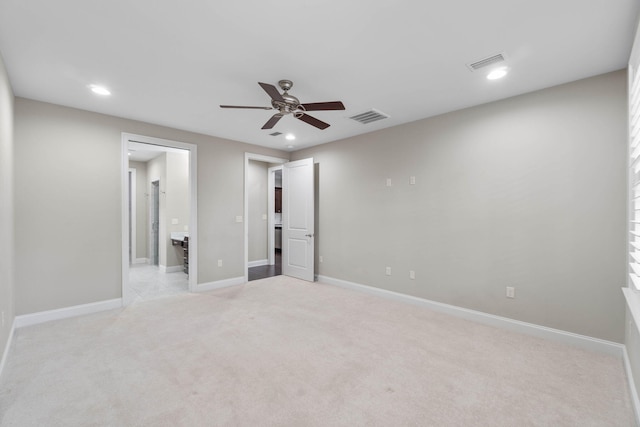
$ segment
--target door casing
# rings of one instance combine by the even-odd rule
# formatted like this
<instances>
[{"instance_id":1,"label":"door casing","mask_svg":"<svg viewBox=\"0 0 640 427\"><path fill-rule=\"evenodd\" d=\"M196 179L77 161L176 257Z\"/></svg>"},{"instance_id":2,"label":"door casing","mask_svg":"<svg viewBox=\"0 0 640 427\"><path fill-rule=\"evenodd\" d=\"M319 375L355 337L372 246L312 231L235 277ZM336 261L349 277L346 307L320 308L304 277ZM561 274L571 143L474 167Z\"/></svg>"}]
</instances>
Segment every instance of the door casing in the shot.
<instances>
[{"instance_id":1,"label":"door casing","mask_svg":"<svg viewBox=\"0 0 640 427\"><path fill-rule=\"evenodd\" d=\"M195 292L197 287L198 256L197 199L197 145L193 144L122 132L121 137L121 191L122 195L121 202L121 220L122 240L121 258L122 274L121 278L122 288L122 303L124 307L133 301L133 293L129 288L129 201L129 166L128 145L130 141L190 151L189 162L190 219L189 227L189 292Z\"/></svg>"},{"instance_id":2,"label":"door casing","mask_svg":"<svg viewBox=\"0 0 640 427\"><path fill-rule=\"evenodd\" d=\"M244 175L244 253L244 281L248 282L249 234L248 212L249 206L249 191L248 187L249 175L249 161L251 160L280 165L290 161L286 159L245 152ZM273 231L274 225L274 192L272 182L268 180L268 228L268 247L273 249L273 243L274 235ZM269 254L269 262L271 262L273 255ZM268 179L272 180L272 174L270 173Z\"/></svg>"}]
</instances>

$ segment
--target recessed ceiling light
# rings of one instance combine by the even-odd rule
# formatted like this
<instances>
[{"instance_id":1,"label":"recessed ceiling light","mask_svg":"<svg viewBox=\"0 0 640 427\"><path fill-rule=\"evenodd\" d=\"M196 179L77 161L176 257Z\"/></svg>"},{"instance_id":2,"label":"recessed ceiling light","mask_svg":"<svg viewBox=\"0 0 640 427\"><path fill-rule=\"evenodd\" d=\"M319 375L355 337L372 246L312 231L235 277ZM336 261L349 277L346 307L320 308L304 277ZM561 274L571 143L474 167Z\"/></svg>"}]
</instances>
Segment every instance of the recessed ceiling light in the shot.
<instances>
[{"instance_id":1,"label":"recessed ceiling light","mask_svg":"<svg viewBox=\"0 0 640 427\"><path fill-rule=\"evenodd\" d=\"M291 134L287 134L285 137L286 139L290 141L295 140L295 135Z\"/></svg>"},{"instance_id":2,"label":"recessed ceiling light","mask_svg":"<svg viewBox=\"0 0 640 427\"><path fill-rule=\"evenodd\" d=\"M502 78L507 75L508 71L508 67L501 67L493 70L487 75L487 79L492 80L494 80Z\"/></svg>"},{"instance_id":3,"label":"recessed ceiling light","mask_svg":"<svg viewBox=\"0 0 640 427\"><path fill-rule=\"evenodd\" d=\"M287 145L288 150L289 149L293 149L295 147L292 145Z\"/></svg>"},{"instance_id":4,"label":"recessed ceiling light","mask_svg":"<svg viewBox=\"0 0 640 427\"><path fill-rule=\"evenodd\" d=\"M89 87L91 90L93 92L99 95L104 95L104 96L112 94L111 93L111 92L103 86L95 85L91 84L93 85L89 85Z\"/></svg>"}]
</instances>

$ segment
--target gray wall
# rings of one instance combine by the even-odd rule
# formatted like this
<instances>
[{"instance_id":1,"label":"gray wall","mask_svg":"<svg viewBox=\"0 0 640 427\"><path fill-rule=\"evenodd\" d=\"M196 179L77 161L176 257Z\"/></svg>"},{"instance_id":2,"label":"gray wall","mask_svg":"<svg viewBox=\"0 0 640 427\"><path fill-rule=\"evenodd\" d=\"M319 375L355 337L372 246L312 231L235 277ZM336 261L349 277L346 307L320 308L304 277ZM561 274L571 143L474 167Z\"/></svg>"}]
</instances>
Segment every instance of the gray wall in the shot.
<instances>
[{"instance_id":1,"label":"gray wall","mask_svg":"<svg viewBox=\"0 0 640 427\"><path fill-rule=\"evenodd\" d=\"M624 307L620 287L625 282L626 180L626 71L620 71L292 153L292 160L314 156L319 174L317 254L325 260L316 266L319 274L617 342L624 339ZM516 287L516 299L505 299L505 286ZM385 276L385 266L392 267L392 276ZM416 280L409 280L409 270L416 271ZM410 176L416 176L416 185L409 185ZM386 178L392 179L392 187L386 187Z\"/></svg>"},{"instance_id":2,"label":"gray wall","mask_svg":"<svg viewBox=\"0 0 640 427\"><path fill-rule=\"evenodd\" d=\"M137 259L143 259L148 258L147 251L148 236L147 231L147 219L149 215L147 200L147 163L143 162L129 161L129 167L136 170L136 237L136 253L135 255Z\"/></svg>"},{"instance_id":3,"label":"gray wall","mask_svg":"<svg viewBox=\"0 0 640 427\"><path fill-rule=\"evenodd\" d=\"M248 261L259 261L268 259L268 240L267 231L268 221L263 219L263 215L267 214L268 188L268 163L250 160L248 170L248 243Z\"/></svg>"},{"instance_id":4,"label":"gray wall","mask_svg":"<svg viewBox=\"0 0 640 427\"><path fill-rule=\"evenodd\" d=\"M14 173L13 161L14 141L13 129L14 117L14 97L2 58L0 55L0 237L0 313L5 321L0 320L0 360L4 353L11 329L14 317L14 233L13 227L14 191L13 179Z\"/></svg>"},{"instance_id":5,"label":"gray wall","mask_svg":"<svg viewBox=\"0 0 640 427\"><path fill-rule=\"evenodd\" d=\"M244 153L249 152L288 159L288 153L252 145L25 99L15 98L15 188L19 188L15 200L15 283L15 314L26 314L121 297L121 132L127 132L195 144L198 148L198 197L199 265L198 284L244 276L244 224L235 222L235 215L244 215ZM217 267L217 259L223 259L223 267Z\"/></svg>"}]
</instances>

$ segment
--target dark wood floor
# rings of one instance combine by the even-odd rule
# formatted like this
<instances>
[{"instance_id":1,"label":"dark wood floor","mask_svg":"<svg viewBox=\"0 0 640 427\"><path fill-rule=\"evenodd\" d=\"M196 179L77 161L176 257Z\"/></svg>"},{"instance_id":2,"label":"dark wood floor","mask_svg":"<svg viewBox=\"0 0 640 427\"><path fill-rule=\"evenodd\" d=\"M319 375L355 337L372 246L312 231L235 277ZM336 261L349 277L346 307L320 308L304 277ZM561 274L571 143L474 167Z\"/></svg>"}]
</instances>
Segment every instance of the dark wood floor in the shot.
<instances>
[{"instance_id":1,"label":"dark wood floor","mask_svg":"<svg viewBox=\"0 0 640 427\"><path fill-rule=\"evenodd\" d=\"M278 251L276 251L275 258L275 265L268 265L248 268L248 280L250 281L281 275L281 253Z\"/></svg>"}]
</instances>

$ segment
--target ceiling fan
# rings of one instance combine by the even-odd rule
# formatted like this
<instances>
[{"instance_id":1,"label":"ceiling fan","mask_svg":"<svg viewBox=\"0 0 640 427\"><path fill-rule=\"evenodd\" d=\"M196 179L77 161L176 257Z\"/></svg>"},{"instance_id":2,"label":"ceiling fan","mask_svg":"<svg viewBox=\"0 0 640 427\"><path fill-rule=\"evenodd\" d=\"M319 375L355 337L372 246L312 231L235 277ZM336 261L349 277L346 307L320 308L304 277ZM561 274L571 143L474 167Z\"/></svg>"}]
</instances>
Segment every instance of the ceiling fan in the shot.
<instances>
[{"instance_id":1,"label":"ceiling fan","mask_svg":"<svg viewBox=\"0 0 640 427\"><path fill-rule=\"evenodd\" d=\"M282 95L274 85L263 83L258 83L271 98L271 107L247 106L220 105L221 108L257 109L270 110L279 110L264 125L261 129L272 129L281 118L287 114L291 114L296 118L320 129L325 129L331 125L305 113L310 111L345 110L343 103L339 101L312 103L302 103L295 97L289 94L288 91L293 86L293 82L289 80L281 80L277 83L283 91Z\"/></svg>"}]
</instances>

